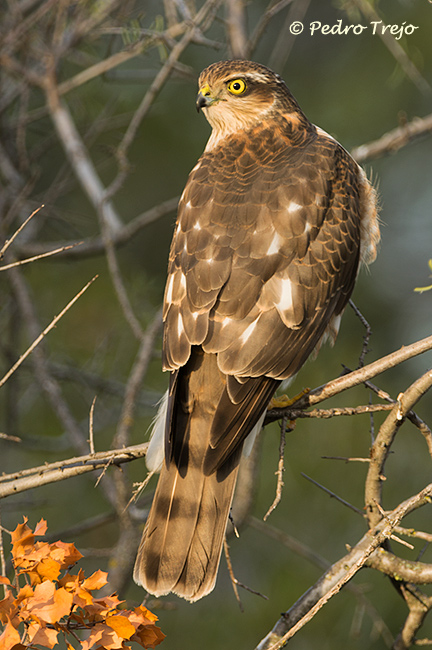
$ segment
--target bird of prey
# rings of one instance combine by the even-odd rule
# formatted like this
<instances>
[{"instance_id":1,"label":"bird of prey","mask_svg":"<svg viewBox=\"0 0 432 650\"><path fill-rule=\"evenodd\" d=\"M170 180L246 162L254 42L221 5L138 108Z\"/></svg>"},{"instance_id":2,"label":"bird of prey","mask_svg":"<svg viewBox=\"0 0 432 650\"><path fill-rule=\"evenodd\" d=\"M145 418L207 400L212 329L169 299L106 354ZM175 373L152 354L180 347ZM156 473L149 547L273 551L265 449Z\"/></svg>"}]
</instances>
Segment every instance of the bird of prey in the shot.
<instances>
[{"instance_id":1,"label":"bird of prey","mask_svg":"<svg viewBox=\"0 0 432 650\"><path fill-rule=\"evenodd\" d=\"M375 192L364 172L335 139L309 121L280 76L263 65L243 60L226 60L211 65L200 74L197 108L202 111L213 129L203 154L190 174L179 203L177 223L171 246L164 302L163 368L170 373L169 389L158 414L148 456L150 466L163 465L136 561L133 579L156 597L172 592L193 602L209 593L214 587L241 454L246 437L261 426L267 406L280 382L294 376L323 339L336 337L342 313L352 292L360 264L374 261L379 237Z\"/></svg>"}]
</instances>

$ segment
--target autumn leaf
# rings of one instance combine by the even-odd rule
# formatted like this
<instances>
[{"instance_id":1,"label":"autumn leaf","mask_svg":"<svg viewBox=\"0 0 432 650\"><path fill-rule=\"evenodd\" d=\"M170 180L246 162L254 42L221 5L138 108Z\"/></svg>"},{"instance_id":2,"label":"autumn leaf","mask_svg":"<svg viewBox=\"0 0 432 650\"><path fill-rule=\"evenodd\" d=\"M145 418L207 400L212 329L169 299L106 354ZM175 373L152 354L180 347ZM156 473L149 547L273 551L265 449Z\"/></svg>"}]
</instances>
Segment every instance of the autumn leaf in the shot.
<instances>
[{"instance_id":1,"label":"autumn leaf","mask_svg":"<svg viewBox=\"0 0 432 650\"><path fill-rule=\"evenodd\" d=\"M11 622L9 621L0 637L0 648L3 650L11 650L18 644L20 644L20 636L18 632Z\"/></svg>"},{"instance_id":2,"label":"autumn leaf","mask_svg":"<svg viewBox=\"0 0 432 650\"><path fill-rule=\"evenodd\" d=\"M34 543L34 535L31 529L27 525L28 518L24 517L24 522L18 525L15 530L11 532L12 550L12 555L15 560L20 557L25 553L25 549L33 547Z\"/></svg>"},{"instance_id":3,"label":"autumn leaf","mask_svg":"<svg viewBox=\"0 0 432 650\"><path fill-rule=\"evenodd\" d=\"M138 642L142 647L147 648L154 648L161 643L164 639L166 635L156 626L152 624L147 626L140 626L134 635L129 639L132 641Z\"/></svg>"},{"instance_id":4,"label":"autumn leaf","mask_svg":"<svg viewBox=\"0 0 432 650\"><path fill-rule=\"evenodd\" d=\"M7 577L3 576L0 576L0 584L4 584L10 586L10 581Z\"/></svg>"},{"instance_id":5,"label":"autumn leaf","mask_svg":"<svg viewBox=\"0 0 432 650\"><path fill-rule=\"evenodd\" d=\"M34 565L32 570L26 571L28 574L32 585L34 585L44 581L45 580L56 581L60 573L61 569L60 564L56 561L50 557L45 557Z\"/></svg>"},{"instance_id":6,"label":"autumn leaf","mask_svg":"<svg viewBox=\"0 0 432 650\"><path fill-rule=\"evenodd\" d=\"M83 556L72 543L35 541L35 537L45 535L47 528L45 520L40 521L33 532L25 519L11 534L13 562L15 570L15 582L3 577L1 584L5 585L5 597L0 602L0 623L3 627L0 643L0 650L26 650L37 647L52 650L57 647L58 636L61 631L68 650L75 650L67 638L72 636L76 639L75 631L86 630L89 635L81 645L81 650L129 650L132 640L145 648L153 648L163 640L165 635L153 624L158 618L143 606L130 610L120 608L122 603L116 594L97 598L92 593L107 585L107 573L97 569L88 579L81 569L74 575L66 571ZM20 586L20 578L24 574L27 583ZM24 644L20 639L20 628L24 636Z\"/></svg>"},{"instance_id":7,"label":"autumn leaf","mask_svg":"<svg viewBox=\"0 0 432 650\"><path fill-rule=\"evenodd\" d=\"M102 647L107 649L105 650L119 650L125 647L123 638L117 634L114 630L108 627L104 623L100 623L95 625L87 639L82 644L82 650L89 650L97 644L97 647Z\"/></svg>"},{"instance_id":8,"label":"autumn leaf","mask_svg":"<svg viewBox=\"0 0 432 650\"><path fill-rule=\"evenodd\" d=\"M34 532L34 536L36 537L43 536L45 535L48 527L47 524L46 520L42 518L36 525Z\"/></svg>"},{"instance_id":9,"label":"autumn leaf","mask_svg":"<svg viewBox=\"0 0 432 650\"><path fill-rule=\"evenodd\" d=\"M5 596L0 602L0 620L3 624L7 624L8 621L13 618L14 610L16 610L15 604L15 600L12 591L7 588Z\"/></svg>"},{"instance_id":10,"label":"autumn leaf","mask_svg":"<svg viewBox=\"0 0 432 650\"><path fill-rule=\"evenodd\" d=\"M60 568L63 570L67 569L75 564L83 557L81 553L77 550L73 543L66 543L59 541L51 544L51 556L55 559L60 563Z\"/></svg>"},{"instance_id":11,"label":"autumn leaf","mask_svg":"<svg viewBox=\"0 0 432 650\"><path fill-rule=\"evenodd\" d=\"M133 614L130 618L136 617L136 621L137 620L144 624L153 623L158 620L158 617L150 611L149 611L145 606L141 605L133 610Z\"/></svg>"},{"instance_id":12,"label":"autumn leaf","mask_svg":"<svg viewBox=\"0 0 432 650\"><path fill-rule=\"evenodd\" d=\"M94 573L88 578L83 581L82 587L90 591L97 590L99 589L107 584L107 579L108 573L99 570Z\"/></svg>"},{"instance_id":13,"label":"autumn leaf","mask_svg":"<svg viewBox=\"0 0 432 650\"><path fill-rule=\"evenodd\" d=\"M67 616L71 610L73 598L72 594L67 591L63 588L56 589L55 584L49 581L45 581L35 587L34 596L31 606L31 612L39 619L51 624L59 621L63 616Z\"/></svg>"},{"instance_id":14,"label":"autumn leaf","mask_svg":"<svg viewBox=\"0 0 432 650\"><path fill-rule=\"evenodd\" d=\"M27 631L29 641L33 644L38 644L50 649L54 648L57 644L58 631L52 628L45 627L37 623L33 623L28 626Z\"/></svg>"},{"instance_id":15,"label":"autumn leaf","mask_svg":"<svg viewBox=\"0 0 432 650\"><path fill-rule=\"evenodd\" d=\"M114 630L118 635L124 639L129 639L135 632L135 628L126 616L122 615L113 615L106 618L106 624Z\"/></svg>"}]
</instances>

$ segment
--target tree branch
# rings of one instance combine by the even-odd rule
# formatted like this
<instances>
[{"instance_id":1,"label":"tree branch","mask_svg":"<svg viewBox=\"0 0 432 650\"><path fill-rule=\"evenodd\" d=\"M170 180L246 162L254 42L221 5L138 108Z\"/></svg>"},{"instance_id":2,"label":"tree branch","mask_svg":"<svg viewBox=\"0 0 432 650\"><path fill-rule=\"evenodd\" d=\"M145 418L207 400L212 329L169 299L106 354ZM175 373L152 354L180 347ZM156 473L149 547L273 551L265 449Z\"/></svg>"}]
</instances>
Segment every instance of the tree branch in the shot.
<instances>
[{"instance_id":1,"label":"tree branch","mask_svg":"<svg viewBox=\"0 0 432 650\"><path fill-rule=\"evenodd\" d=\"M120 465L144 457L149 443L144 443L139 445L89 454L53 463L47 464L17 473L0 476L0 498L4 498L13 494L17 494L36 487L63 480L99 469L103 469L110 465Z\"/></svg>"}]
</instances>

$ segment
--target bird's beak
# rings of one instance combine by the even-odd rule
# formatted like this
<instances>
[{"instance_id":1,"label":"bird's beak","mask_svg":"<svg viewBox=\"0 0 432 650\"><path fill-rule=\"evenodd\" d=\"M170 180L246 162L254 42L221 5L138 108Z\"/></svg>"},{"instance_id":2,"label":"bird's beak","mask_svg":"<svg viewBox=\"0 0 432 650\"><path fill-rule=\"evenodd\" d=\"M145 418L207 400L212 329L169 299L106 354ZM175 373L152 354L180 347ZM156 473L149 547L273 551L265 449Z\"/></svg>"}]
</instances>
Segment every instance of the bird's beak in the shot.
<instances>
[{"instance_id":1,"label":"bird's beak","mask_svg":"<svg viewBox=\"0 0 432 650\"><path fill-rule=\"evenodd\" d=\"M196 103L196 107L198 112L203 108L209 107L215 100L215 98L212 94L210 88L208 84L207 84L201 88L198 93Z\"/></svg>"}]
</instances>

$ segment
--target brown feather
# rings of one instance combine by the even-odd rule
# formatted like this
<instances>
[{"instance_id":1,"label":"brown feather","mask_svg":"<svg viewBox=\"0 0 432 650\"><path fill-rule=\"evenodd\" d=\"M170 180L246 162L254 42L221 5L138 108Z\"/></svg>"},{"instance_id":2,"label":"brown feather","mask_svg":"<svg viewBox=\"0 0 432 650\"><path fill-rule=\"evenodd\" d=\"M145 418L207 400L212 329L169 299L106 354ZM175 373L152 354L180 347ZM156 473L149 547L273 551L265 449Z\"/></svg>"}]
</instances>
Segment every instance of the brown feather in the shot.
<instances>
[{"instance_id":1,"label":"brown feather","mask_svg":"<svg viewBox=\"0 0 432 650\"><path fill-rule=\"evenodd\" d=\"M259 420L280 381L294 376L327 334L335 338L340 317L353 290L360 260L368 263L374 260L379 236L375 193L359 166L334 139L310 123L280 77L264 66L246 61L224 61L211 66L200 75L199 86L211 89L209 102L201 94L200 103L213 129L205 150L190 175L179 204L177 224L170 251L164 306L163 368L172 374L167 410L165 461L140 547L134 573L135 580L153 594L162 595L171 591L194 602L214 587L243 442ZM229 81L242 78L247 90L240 96L229 95Z\"/></svg>"}]
</instances>

